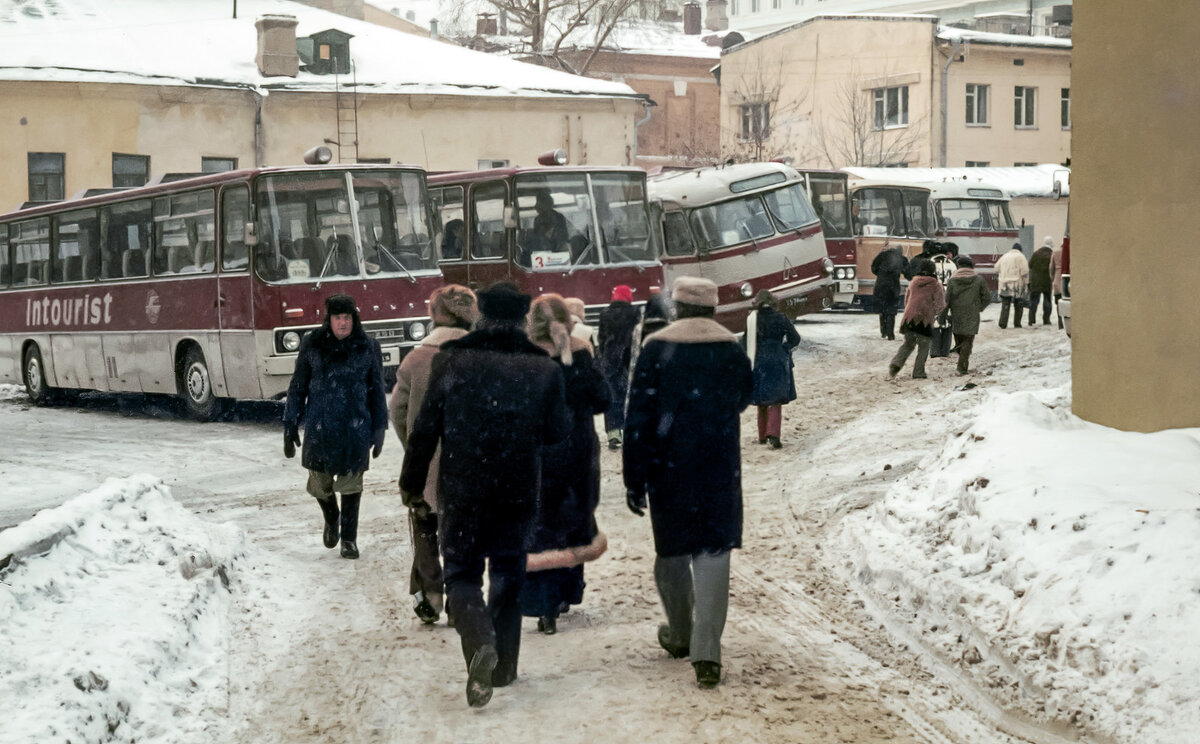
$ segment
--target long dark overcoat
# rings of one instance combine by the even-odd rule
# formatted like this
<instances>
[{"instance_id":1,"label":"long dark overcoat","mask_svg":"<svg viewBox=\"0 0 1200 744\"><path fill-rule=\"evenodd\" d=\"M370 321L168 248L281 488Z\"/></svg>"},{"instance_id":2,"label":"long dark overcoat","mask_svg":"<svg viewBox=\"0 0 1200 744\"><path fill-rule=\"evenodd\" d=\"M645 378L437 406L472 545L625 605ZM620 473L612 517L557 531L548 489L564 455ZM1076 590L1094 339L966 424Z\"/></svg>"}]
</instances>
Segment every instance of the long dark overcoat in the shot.
<instances>
[{"instance_id":1,"label":"long dark overcoat","mask_svg":"<svg viewBox=\"0 0 1200 744\"><path fill-rule=\"evenodd\" d=\"M485 328L444 344L433 362L429 388L410 433L399 485L406 493L419 493L424 488L429 464L441 441L439 535L446 560L460 562L483 556L529 552L537 513L543 447L562 441L571 431L571 418L564 396L564 378L559 366L517 329Z\"/></svg>"},{"instance_id":2,"label":"long dark overcoat","mask_svg":"<svg viewBox=\"0 0 1200 744\"><path fill-rule=\"evenodd\" d=\"M1050 293L1053 285L1051 270L1051 262L1053 251L1049 246L1041 246L1033 252L1029 259L1029 292Z\"/></svg>"},{"instance_id":3,"label":"long dark overcoat","mask_svg":"<svg viewBox=\"0 0 1200 744\"><path fill-rule=\"evenodd\" d=\"M695 317L682 319L649 337L639 356L631 386L624 441L624 478L627 489L647 493L657 554L664 557L694 554L703 551L724 551L741 546L742 506L739 414L749 405L754 385L749 360L734 336L712 319Z\"/></svg>"},{"instance_id":4,"label":"long dark overcoat","mask_svg":"<svg viewBox=\"0 0 1200 744\"><path fill-rule=\"evenodd\" d=\"M618 300L613 302L601 312L598 327L598 338L597 359L601 371L610 388L611 398L606 415L606 428L619 428L623 426L625 404L628 386L634 331L640 320L640 311L627 302Z\"/></svg>"},{"instance_id":5,"label":"long dark overcoat","mask_svg":"<svg viewBox=\"0 0 1200 744\"><path fill-rule=\"evenodd\" d=\"M800 343L800 338L792 322L784 315L767 306L759 307L756 326L755 357L753 364L754 391L751 403L761 406L783 405L796 399L796 393L791 352Z\"/></svg>"},{"instance_id":6,"label":"long dark overcoat","mask_svg":"<svg viewBox=\"0 0 1200 744\"><path fill-rule=\"evenodd\" d=\"M871 269L876 278L873 291L873 295L877 303L892 308L898 301L901 295L900 288L900 277L908 262L898 248L889 248L880 252L872 262Z\"/></svg>"},{"instance_id":7,"label":"long dark overcoat","mask_svg":"<svg viewBox=\"0 0 1200 744\"><path fill-rule=\"evenodd\" d=\"M566 401L573 421L570 435L563 441L543 449L540 512L532 552L588 545L598 532L593 513L598 505L600 484L599 443L595 430L594 415L604 412L609 402L609 390L590 353L581 342L573 351L572 365L561 365L561 358L555 358L564 373Z\"/></svg>"},{"instance_id":8,"label":"long dark overcoat","mask_svg":"<svg viewBox=\"0 0 1200 744\"><path fill-rule=\"evenodd\" d=\"M296 426L303 422L302 464L305 468L332 475L343 475L368 470L374 432L388 428L386 392L383 378L381 349L377 341L365 335L356 317L352 334L340 342L327 324L306 337L302 342L286 399L284 423Z\"/></svg>"}]
</instances>

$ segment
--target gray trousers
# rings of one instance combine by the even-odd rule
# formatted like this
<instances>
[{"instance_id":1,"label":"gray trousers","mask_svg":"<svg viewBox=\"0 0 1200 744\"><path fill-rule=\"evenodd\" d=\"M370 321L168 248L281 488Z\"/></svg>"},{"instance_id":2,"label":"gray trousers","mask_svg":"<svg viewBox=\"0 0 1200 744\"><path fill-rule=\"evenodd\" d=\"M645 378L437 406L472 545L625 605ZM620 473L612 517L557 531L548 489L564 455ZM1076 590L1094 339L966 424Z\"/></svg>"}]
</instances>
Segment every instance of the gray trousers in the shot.
<instances>
[{"instance_id":1,"label":"gray trousers","mask_svg":"<svg viewBox=\"0 0 1200 744\"><path fill-rule=\"evenodd\" d=\"M667 617L670 643L690 647L690 661L721 661L721 640L728 610L730 566L730 552L703 553L667 558L656 557L654 569L656 585Z\"/></svg>"}]
</instances>

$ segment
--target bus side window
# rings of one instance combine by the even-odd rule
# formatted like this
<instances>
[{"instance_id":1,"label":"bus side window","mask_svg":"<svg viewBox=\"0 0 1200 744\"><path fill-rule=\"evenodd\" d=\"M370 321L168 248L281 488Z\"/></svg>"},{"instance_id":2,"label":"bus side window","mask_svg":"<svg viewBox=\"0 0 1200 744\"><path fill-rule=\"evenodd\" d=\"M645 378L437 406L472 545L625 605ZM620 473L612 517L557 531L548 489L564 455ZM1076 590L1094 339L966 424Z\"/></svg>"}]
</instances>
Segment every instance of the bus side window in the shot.
<instances>
[{"instance_id":1,"label":"bus side window","mask_svg":"<svg viewBox=\"0 0 1200 744\"><path fill-rule=\"evenodd\" d=\"M501 182L475 188L472 192L472 256L476 258L504 257L506 253L506 230L504 226L504 210L507 193L506 185Z\"/></svg>"},{"instance_id":2,"label":"bus side window","mask_svg":"<svg viewBox=\"0 0 1200 744\"><path fill-rule=\"evenodd\" d=\"M689 256L695 254L695 247L688 229L686 217L682 211L671 211L664 214L664 232L666 254L673 256Z\"/></svg>"},{"instance_id":3,"label":"bus side window","mask_svg":"<svg viewBox=\"0 0 1200 744\"><path fill-rule=\"evenodd\" d=\"M11 279L11 267L7 225L0 225L0 288L6 287L9 283Z\"/></svg>"},{"instance_id":4,"label":"bus side window","mask_svg":"<svg viewBox=\"0 0 1200 744\"><path fill-rule=\"evenodd\" d=\"M244 242L246 224L249 220L249 190L241 186L225 189L221 195L221 223L222 227L221 250L221 267L223 271L246 270L249 260L248 249ZM203 272L210 270L209 265L214 259L210 254L203 262L197 256L197 264Z\"/></svg>"}]
</instances>

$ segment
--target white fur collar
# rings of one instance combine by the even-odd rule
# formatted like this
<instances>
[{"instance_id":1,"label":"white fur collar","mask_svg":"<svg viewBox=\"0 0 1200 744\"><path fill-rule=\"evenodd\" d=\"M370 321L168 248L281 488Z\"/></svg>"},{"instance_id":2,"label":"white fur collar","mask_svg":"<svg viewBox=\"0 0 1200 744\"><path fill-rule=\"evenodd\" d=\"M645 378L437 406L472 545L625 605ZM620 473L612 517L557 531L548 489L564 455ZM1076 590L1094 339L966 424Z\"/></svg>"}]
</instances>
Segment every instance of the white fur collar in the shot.
<instances>
[{"instance_id":1,"label":"white fur collar","mask_svg":"<svg viewBox=\"0 0 1200 744\"><path fill-rule=\"evenodd\" d=\"M439 326L434 328L426 338L421 343L422 346L440 347L443 343L460 338L466 335L468 331L457 327Z\"/></svg>"},{"instance_id":2,"label":"white fur collar","mask_svg":"<svg viewBox=\"0 0 1200 744\"><path fill-rule=\"evenodd\" d=\"M697 317L692 317L674 321L666 327L648 336L647 341L656 340L674 343L698 343L731 342L736 343L737 339L731 332L711 318Z\"/></svg>"}]
</instances>

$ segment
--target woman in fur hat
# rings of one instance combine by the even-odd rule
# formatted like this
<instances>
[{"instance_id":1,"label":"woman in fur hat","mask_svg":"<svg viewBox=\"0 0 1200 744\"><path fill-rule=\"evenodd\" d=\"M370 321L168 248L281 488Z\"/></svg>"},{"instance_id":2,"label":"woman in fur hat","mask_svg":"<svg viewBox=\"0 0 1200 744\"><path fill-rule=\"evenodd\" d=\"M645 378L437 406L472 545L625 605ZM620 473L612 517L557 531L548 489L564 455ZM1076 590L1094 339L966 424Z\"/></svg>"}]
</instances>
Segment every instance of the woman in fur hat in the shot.
<instances>
[{"instance_id":1,"label":"woman in fur hat","mask_svg":"<svg viewBox=\"0 0 1200 744\"><path fill-rule=\"evenodd\" d=\"M782 446L780 439L781 433L782 407L796 398L791 352L801 341L792 321L777 311L775 299L768 290L762 289L756 295L748 318L744 343L754 372L754 393L752 402L758 408L758 442L779 450Z\"/></svg>"},{"instance_id":2,"label":"woman in fur hat","mask_svg":"<svg viewBox=\"0 0 1200 744\"><path fill-rule=\"evenodd\" d=\"M594 416L604 411L610 402L608 386L598 371L587 343L571 336L571 317L563 298L556 294L544 294L534 300L529 317L529 336L531 341L546 351L563 369L567 405L571 412L573 423L571 433L564 442L544 448L538 524L531 553L590 545L599 532L593 515L599 500L599 442L595 432ZM584 586L582 565L529 572L522 590L521 599L523 615L538 618L538 630L548 635L555 633L557 616L564 607L581 602Z\"/></svg>"},{"instance_id":3,"label":"woman in fur hat","mask_svg":"<svg viewBox=\"0 0 1200 744\"><path fill-rule=\"evenodd\" d=\"M397 379L390 403L390 416L397 434L406 450L409 446L408 437L428 387L432 363L442 344L464 336L471 330L478 317L477 300L473 291L461 285L451 284L434 291L428 302L430 315L434 326L430 334L404 358L397 372ZM443 608L443 572L440 560L437 534L438 522L438 504L437 493L439 452L431 462L423 495L429 511L409 509L410 526L413 542L414 558L410 578L410 591L416 602L414 609L417 616L426 624L436 623Z\"/></svg>"},{"instance_id":4,"label":"woman in fur hat","mask_svg":"<svg viewBox=\"0 0 1200 744\"><path fill-rule=\"evenodd\" d=\"M889 364L888 379L894 379L904 365L909 355L915 348L917 352L912 375L914 379L923 379L927 377L924 366L929 352L934 323L937 317L946 307L945 291L936 277L935 263L926 257L916 262L914 275L905 294L905 308L900 328L905 340Z\"/></svg>"},{"instance_id":5,"label":"woman in fur hat","mask_svg":"<svg viewBox=\"0 0 1200 744\"><path fill-rule=\"evenodd\" d=\"M300 445L299 428L302 421L305 429L301 463L310 471L306 490L318 500L324 517L323 543L328 549L338 546L340 529L341 557L353 559L359 557L356 539L363 473L368 469L370 458L381 454L387 427L387 405L380 345L364 332L353 297L339 294L326 298L326 316L323 326L302 340L287 396L284 414L285 457L294 457L296 445ZM336 492L342 495L341 510L337 505Z\"/></svg>"}]
</instances>

